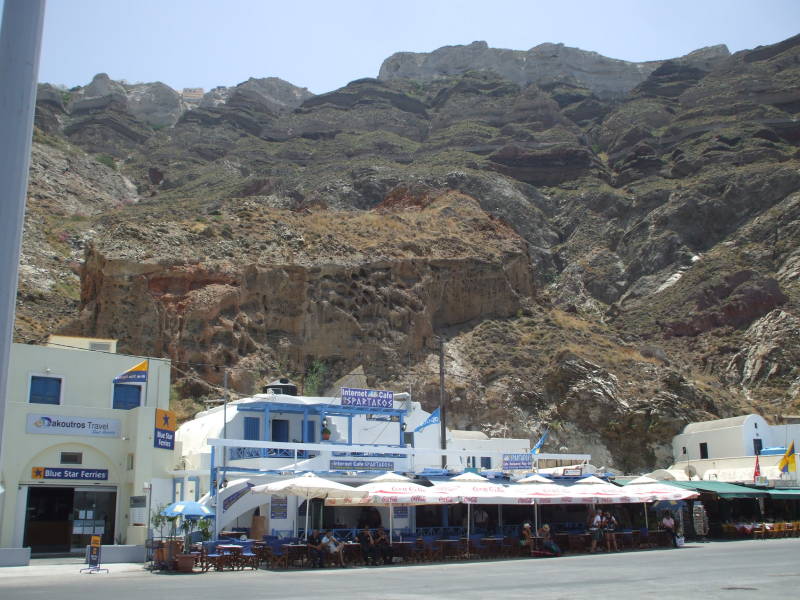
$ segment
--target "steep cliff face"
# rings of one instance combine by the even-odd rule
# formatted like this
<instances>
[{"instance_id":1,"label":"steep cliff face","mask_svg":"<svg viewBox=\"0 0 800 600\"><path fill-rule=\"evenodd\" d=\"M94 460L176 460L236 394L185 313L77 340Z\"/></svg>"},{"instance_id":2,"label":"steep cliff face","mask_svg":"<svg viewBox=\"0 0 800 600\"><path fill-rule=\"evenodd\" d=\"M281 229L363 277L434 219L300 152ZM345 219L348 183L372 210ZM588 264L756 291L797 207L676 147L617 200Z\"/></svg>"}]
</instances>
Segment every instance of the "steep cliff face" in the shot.
<instances>
[{"instance_id":1,"label":"steep cliff face","mask_svg":"<svg viewBox=\"0 0 800 600\"><path fill-rule=\"evenodd\" d=\"M480 44L388 58L378 79L361 79L319 97L272 77L213 90L195 107L159 126L150 117L176 114L154 88L134 103L135 87L102 77L72 93L41 85L17 332L19 340L35 338L44 328L120 338L122 350L172 356L179 388L191 399L213 393L225 367L241 393L279 375L326 372L324 385L362 367L369 385L409 390L426 405L439 402L435 336L446 339L448 417L455 426L524 437L552 423L550 447L589 450L609 466L633 470L665 463L669 439L688 420L756 410L776 415L800 409L800 383L795 342L800 296L800 102L800 37L731 56L716 46L674 59L636 65L557 45L543 45L526 52L492 49Z\"/></svg>"},{"instance_id":2,"label":"steep cliff face","mask_svg":"<svg viewBox=\"0 0 800 600\"><path fill-rule=\"evenodd\" d=\"M406 79L422 81L462 74L471 70L490 71L520 85L546 85L567 83L588 89L602 99L621 96L643 82L660 66L660 62L637 63L609 58L596 53L552 43L544 43L525 51L490 48L486 42L476 41L469 45L442 47L430 53L399 52L387 58L381 66L379 76L381 80ZM702 49L676 60L688 66L698 65L707 70L729 55L727 48L721 45Z\"/></svg>"}]
</instances>

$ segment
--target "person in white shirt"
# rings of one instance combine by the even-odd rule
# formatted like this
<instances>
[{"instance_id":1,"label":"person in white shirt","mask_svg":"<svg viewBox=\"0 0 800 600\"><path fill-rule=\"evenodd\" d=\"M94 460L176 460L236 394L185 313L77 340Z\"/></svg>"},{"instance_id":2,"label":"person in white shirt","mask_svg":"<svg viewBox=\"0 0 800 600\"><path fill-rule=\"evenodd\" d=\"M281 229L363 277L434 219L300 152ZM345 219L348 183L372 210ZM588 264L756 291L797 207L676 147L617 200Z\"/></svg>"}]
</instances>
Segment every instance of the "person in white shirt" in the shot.
<instances>
[{"instance_id":1,"label":"person in white shirt","mask_svg":"<svg viewBox=\"0 0 800 600\"><path fill-rule=\"evenodd\" d=\"M596 552L598 542L603 539L603 523L604 523L602 511L596 511L590 521L589 531L592 537L590 552L592 553Z\"/></svg>"},{"instance_id":2,"label":"person in white shirt","mask_svg":"<svg viewBox=\"0 0 800 600\"><path fill-rule=\"evenodd\" d=\"M329 529L325 532L321 541L323 546L330 554L338 556L340 567L344 568L345 566L343 554L344 547L344 543L337 540Z\"/></svg>"}]
</instances>

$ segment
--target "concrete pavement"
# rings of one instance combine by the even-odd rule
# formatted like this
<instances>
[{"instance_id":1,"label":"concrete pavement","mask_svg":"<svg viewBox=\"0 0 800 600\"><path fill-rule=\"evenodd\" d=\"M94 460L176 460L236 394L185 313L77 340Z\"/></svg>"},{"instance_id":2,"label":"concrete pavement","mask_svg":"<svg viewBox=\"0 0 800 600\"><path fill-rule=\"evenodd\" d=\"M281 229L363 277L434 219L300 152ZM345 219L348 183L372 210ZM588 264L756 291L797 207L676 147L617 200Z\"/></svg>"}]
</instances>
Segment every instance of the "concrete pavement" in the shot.
<instances>
[{"instance_id":1,"label":"concrete pavement","mask_svg":"<svg viewBox=\"0 0 800 600\"><path fill-rule=\"evenodd\" d=\"M175 575L149 573L139 565L109 565L110 574L79 575L80 564L40 565L0 569L0 598L7 600L30 600L56 597L60 600L85 599L87 595L122 600L168 597L174 600L222 597L255 599L268 598L374 598L390 600L482 599L493 596L505 600L520 598L555 599L590 598L752 598L756 592L761 598L793 595L800 580L795 558L800 552L800 539L780 539L692 544L680 549L663 549L613 554L581 555L547 559L528 559L321 570L253 571Z\"/></svg>"}]
</instances>

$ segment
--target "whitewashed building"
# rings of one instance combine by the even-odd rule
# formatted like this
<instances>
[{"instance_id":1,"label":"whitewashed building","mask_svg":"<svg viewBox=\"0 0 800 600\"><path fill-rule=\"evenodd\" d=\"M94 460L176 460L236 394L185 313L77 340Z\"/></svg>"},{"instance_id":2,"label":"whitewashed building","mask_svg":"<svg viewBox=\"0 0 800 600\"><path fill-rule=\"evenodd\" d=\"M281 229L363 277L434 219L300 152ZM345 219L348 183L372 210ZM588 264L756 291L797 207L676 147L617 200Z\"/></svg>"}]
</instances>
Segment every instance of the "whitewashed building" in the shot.
<instances>
[{"instance_id":1,"label":"whitewashed building","mask_svg":"<svg viewBox=\"0 0 800 600\"><path fill-rule=\"evenodd\" d=\"M254 515L264 516L266 531L291 532L305 524L304 499L295 497L273 497L249 492L253 486L292 476L297 472L313 471L341 481L358 482L387 471L418 473L441 469L440 424L431 424L416 431L431 415L407 394L344 388L341 397L309 397L296 395L296 387L286 379L267 385L263 393L204 411L177 429L177 444L182 470L176 473L178 495L183 499L197 499L215 506L220 531L237 527L250 528ZM455 432L447 430L446 467L453 470L503 469L504 456L530 455L530 439L491 439L478 432ZM347 527L356 527L359 518L354 509L337 509L333 519ZM396 527L414 527L414 510L399 510ZM321 521L321 502L312 511L311 522L318 525ZM388 522L388 509L381 509L384 524Z\"/></svg>"},{"instance_id":2,"label":"whitewashed building","mask_svg":"<svg viewBox=\"0 0 800 600\"><path fill-rule=\"evenodd\" d=\"M146 382L113 383L115 377L141 363L143 358L114 354L108 340L93 340L106 350L90 351L92 340L59 339L50 347L16 344L11 347L0 475L0 549L29 547L35 553L55 553L83 551L92 535L100 535L104 544L143 544L146 538L148 501L169 501L172 496L172 471L175 465L173 449L155 446L156 429L175 427L164 422L169 403L170 361L161 359L149 359Z\"/></svg>"}]
</instances>

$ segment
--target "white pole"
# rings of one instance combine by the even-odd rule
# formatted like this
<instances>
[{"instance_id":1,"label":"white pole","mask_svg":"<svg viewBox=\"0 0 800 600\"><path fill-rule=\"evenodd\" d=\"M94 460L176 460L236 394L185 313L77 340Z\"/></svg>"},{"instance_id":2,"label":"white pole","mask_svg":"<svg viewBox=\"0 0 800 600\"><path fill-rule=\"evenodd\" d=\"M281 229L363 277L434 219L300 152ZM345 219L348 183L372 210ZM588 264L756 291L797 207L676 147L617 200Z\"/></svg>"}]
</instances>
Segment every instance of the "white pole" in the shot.
<instances>
[{"instance_id":1,"label":"white pole","mask_svg":"<svg viewBox=\"0 0 800 600\"><path fill-rule=\"evenodd\" d=\"M19 262L31 149L37 80L45 4L45 0L5 0L0 35L0 183L0 284L0 452L2 452L8 371L15 313Z\"/></svg>"},{"instance_id":2,"label":"white pole","mask_svg":"<svg viewBox=\"0 0 800 600\"><path fill-rule=\"evenodd\" d=\"M534 499L534 523L535 528L534 533L538 536L539 525L538 524L539 520L538 519L538 507Z\"/></svg>"},{"instance_id":3,"label":"white pole","mask_svg":"<svg viewBox=\"0 0 800 600\"><path fill-rule=\"evenodd\" d=\"M308 537L309 513L310 497L308 492L307 491L306 508L305 530L305 535L306 541Z\"/></svg>"},{"instance_id":4,"label":"white pole","mask_svg":"<svg viewBox=\"0 0 800 600\"><path fill-rule=\"evenodd\" d=\"M393 514L394 510L392 504L387 507L389 508L390 524L390 546L393 545Z\"/></svg>"},{"instance_id":5,"label":"white pole","mask_svg":"<svg viewBox=\"0 0 800 600\"><path fill-rule=\"evenodd\" d=\"M646 502L643 503L643 504L646 528L649 530L648 508L648 507Z\"/></svg>"},{"instance_id":6,"label":"white pole","mask_svg":"<svg viewBox=\"0 0 800 600\"><path fill-rule=\"evenodd\" d=\"M467 531L466 535L467 541L467 555L469 558L470 540L470 526L471 504L467 502Z\"/></svg>"}]
</instances>

